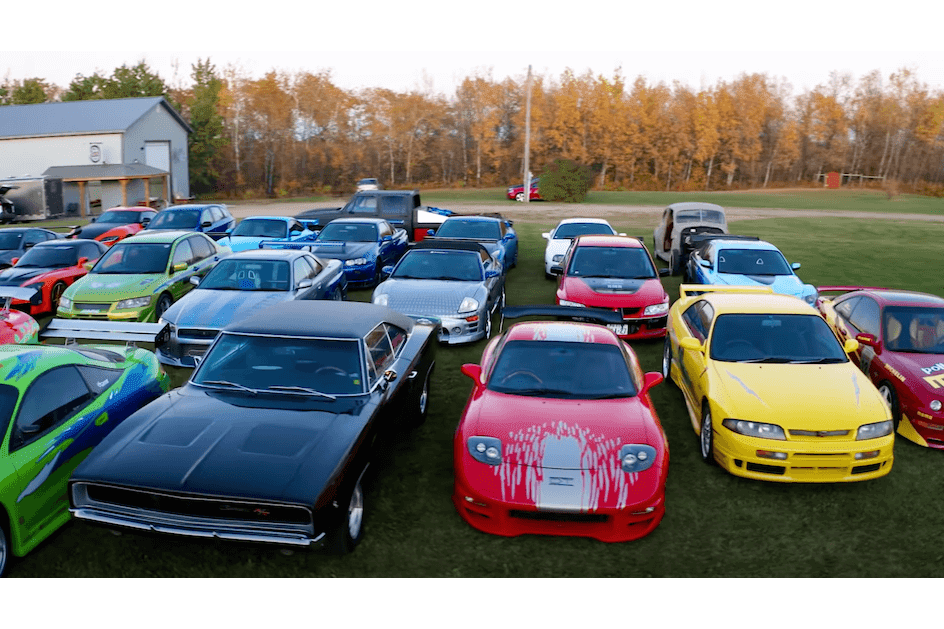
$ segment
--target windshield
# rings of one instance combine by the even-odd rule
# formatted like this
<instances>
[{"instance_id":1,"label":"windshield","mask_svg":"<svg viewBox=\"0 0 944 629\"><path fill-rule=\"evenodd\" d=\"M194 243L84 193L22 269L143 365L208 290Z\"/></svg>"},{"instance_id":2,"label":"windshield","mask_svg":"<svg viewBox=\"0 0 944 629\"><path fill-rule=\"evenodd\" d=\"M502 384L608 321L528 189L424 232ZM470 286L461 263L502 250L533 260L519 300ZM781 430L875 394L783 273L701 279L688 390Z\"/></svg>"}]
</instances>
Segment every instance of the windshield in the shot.
<instances>
[{"instance_id":1,"label":"windshield","mask_svg":"<svg viewBox=\"0 0 944 629\"><path fill-rule=\"evenodd\" d=\"M234 290L265 291L286 291L290 289L289 280L289 265L287 261L281 260L266 260L224 259L216 265L199 285L199 289Z\"/></svg>"},{"instance_id":2,"label":"windshield","mask_svg":"<svg viewBox=\"0 0 944 629\"><path fill-rule=\"evenodd\" d=\"M431 279L461 281L479 281L483 279L479 255L474 252L452 251L438 251L434 250L422 251L410 251L401 261L391 276L395 279Z\"/></svg>"},{"instance_id":3,"label":"windshield","mask_svg":"<svg viewBox=\"0 0 944 629\"><path fill-rule=\"evenodd\" d=\"M710 340L710 357L714 360L729 362L774 363L841 363L847 361L845 353L824 319L815 314L806 315L790 314L724 314L717 317Z\"/></svg>"},{"instance_id":4,"label":"windshield","mask_svg":"<svg viewBox=\"0 0 944 629\"><path fill-rule=\"evenodd\" d=\"M378 232L376 224L366 223L330 223L321 230L316 239L319 241L364 242L376 242L378 238Z\"/></svg>"},{"instance_id":5,"label":"windshield","mask_svg":"<svg viewBox=\"0 0 944 629\"><path fill-rule=\"evenodd\" d=\"M287 233L287 224L285 221L269 219L245 219L232 232L231 236L242 236L272 238L285 238Z\"/></svg>"},{"instance_id":6,"label":"windshield","mask_svg":"<svg viewBox=\"0 0 944 629\"><path fill-rule=\"evenodd\" d=\"M105 211L96 221L96 223L121 224L130 224L139 222L143 214L141 212L133 211Z\"/></svg>"},{"instance_id":7,"label":"windshield","mask_svg":"<svg viewBox=\"0 0 944 629\"><path fill-rule=\"evenodd\" d=\"M645 249L633 247L604 247L589 246L578 247L571 259L568 275L582 277L604 277L626 279L643 279L656 278L657 274Z\"/></svg>"},{"instance_id":8,"label":"windshield","mask_svg":"<svg viewBox=\"0 0 944 629\"><path fill-rule=\"evenodd\" d=\"M944 308L902 306L885 307L883 318L883 328L888 349L896 351L932 354L944 354Z\"/></svg>"},{"instance_id":9,"label":"windshield","mask_svg":"<svg viewBox=\"0 0 944 629\"><path fill-rule=\"evenodd\" d=\"M566 239L573 238L580 235L611 235L615 233L608 225L597 223L570 223L560 225L555 232L554 239Z\"/></svg>"},{"instance_id":10,"label":"windshield","mask_svg":"<svg viewBox=\"0 0 944 629\"><path fill-rule=\"evenodd\" d=\"M106 252L92 270L93 273L102 274L152 274L165 273L172 244L148 243L123 243L119 242Z\"/></svg>"},{"instance_id":11,"label":"windshield","mask_svg":"<svg viewBox=\"0 0 944 629\"><path fill-rule=\"evenodd\" d=\"M0 250L16 250L20 249L23 232L19 231L0 231Z\"/></svg>"},{"instance_id":12,"label":"windshield","mask_svg":"<svg viewBox=\"0 0 944 629\"><path fill-rule=\"evenodd\" d=\"M501 239L501 232L499 224L494 221L477 221L447 219L435 234L436 237L464 238L480 240L497 240Z\"/></svg>"},{"instance_id":13,"label":"windshield","mask_svg":"<svg viewBox=\"0 0 944 629\"><path fill-rule=\"evenodd\" d=\"M146 229L180 229L189 230L197 227L200 216L200 211L162 211L157 214L148 225Z\"/></svg>"},{"instance_id":14,"label":"windshield","mask_svg":"<svg viewBox=\"0 0 944 629\"><path fill-rule=\"evenodd\" d=\"M48 246L36 246L28 250L17 263L15 267L39 267L46 268L75 266L78 262L77 252L78 250L76 246L63 245L50 245Z\"/></svg>"},{"instance_id":15,"label":"windshield","mask_svg":"<svg viewBox=\"0 0 944 629\"><path fill-rule=\"evenodd\" d=\"M637 393L625 359L616 345L577 342L527 341L508 341L502 350L488 383L488 390L509 394L574 399L596 399L633 396Z\"/></svg>"},{"instance_id":16,"label":"windshield","mask_svg":"<svg viewBox=\"0 0 944 629\"><path fill-rule=\"evenodd\" d=\"M783 256L779 251L748 249L723 249L718 254L718 272L723 273L749 275L794 275L792 270Z\"/></svg>"},{"instance_id":17,"label":"windshield","mask_svg":"<svg viewBox=\"0 0 944 629\"><path fill-rule=\"evenodd\" d=\"M364 393L360 345L357 339L343 340L242 335L224 332L207 353L199 369L194 375L192 382L210 388L240 390L247 393L262 391L275 387L271 392L289 395L304 394L306 390L331 395L345 395Z\"/></svg>"},{"instance_id":18,"label":"windshield","mask_svg":"<svg viewBox=\"0 0 944 629\"><path fill-rule=\"evenodd\" d=\"M689 210L687 211L680 211L676 212L675 219L676 223L691 222L710 222L720 224L724 224L724 214L716 210Z\"/></svg>"}]
</instances>

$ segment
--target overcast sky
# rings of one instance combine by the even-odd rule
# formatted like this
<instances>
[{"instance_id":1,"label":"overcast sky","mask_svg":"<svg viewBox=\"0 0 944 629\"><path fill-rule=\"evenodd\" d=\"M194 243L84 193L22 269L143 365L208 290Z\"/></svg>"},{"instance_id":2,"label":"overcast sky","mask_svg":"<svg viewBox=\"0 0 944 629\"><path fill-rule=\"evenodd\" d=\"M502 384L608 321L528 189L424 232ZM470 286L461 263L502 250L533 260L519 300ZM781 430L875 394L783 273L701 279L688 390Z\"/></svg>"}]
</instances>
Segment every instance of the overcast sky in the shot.
<instances>
[{"instance_id":1,"label":"overcast sky","mask_svg":"<svg viewBox=\"0 0 944 629\"><path fill-rule=\"evenodd\" d=\"M940 53L859 51L851 52L706 51L701 53L662 51L502 51L441 51L434 55L412 51L387 51L380 58L376 52L315 51L283 52L272 51L258 52L211 50L197 51L132 51L116 51L55 53L32 51L5 52L0 67L0 75L18 79L39 77L65 88L80 73L88 76L97 70L106 76L122 64L133 65L142 59L167 82L189 84L191 66L197 59L209 57L220 71L228 63L241 67L257 79L270 69L289 71L330 69L333 82L344 89L383 87L399 91L418 89L451 95L462 78L478 74L500 80L506 77L523 77L530 63L535 72L557 79L568 66L578 74L588 70L610 77L617 68L629 81L642 74L652 84L662 81L670 85L675 79L695 89L712 86L719 80L730 80L742 73L765 73L774 78L786 78L797 94L827 82L831 71L848 72L856 79L873 70L878 69L884 78L901 67L913 68L920 79L934 89L944 89Z\"/></svg>"}]
</instances>

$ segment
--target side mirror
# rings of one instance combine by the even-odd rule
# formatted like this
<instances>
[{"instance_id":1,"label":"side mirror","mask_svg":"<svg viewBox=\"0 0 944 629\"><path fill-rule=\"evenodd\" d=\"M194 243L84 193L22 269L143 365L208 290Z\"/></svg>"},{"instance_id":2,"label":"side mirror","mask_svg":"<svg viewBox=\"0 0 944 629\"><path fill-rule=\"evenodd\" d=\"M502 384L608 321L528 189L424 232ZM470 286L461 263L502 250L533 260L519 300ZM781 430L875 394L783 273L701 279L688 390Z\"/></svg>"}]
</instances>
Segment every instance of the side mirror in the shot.
<instances>
[{"instance_id":1,"label":"side mirror","mask_svg":"<svg viewBox=\"0 0 944 629\"><path fill-rule=\"evenodd\" d=\"M392 241L392 236L388 235L386 235L381 238L381 242L388 242Z\"/></svg>"},{"instance_id":2,"label":"side mirror","mask_svg":"<svg viewBox=\"0 0 944 629\"><path fill-rule=\"evenodd\" d=\"M704 353L705 349L703 344L693 337L685 337L680 340L679 345L682 349L690 351L696 351Z\"/></svg>"},{"instance_id":3,"label":"side mirror","mask_svg":"<svg viewBox=\"0 0 944 629\"><path fill-rule=\"evenodd\" d=\"M179 272L183 271L188 268L188 264L186 263L178 263L173 266L172 269L173 272Z\"/></svg>"},{"instance_id":4,"label":"side mirror","mask_svg":"<svg viewBox=\"0 0 944 629\"><path fill-rule=\"evenodd\" d=\"M472 379L478 384L481 384L482 369L479 364L463 364L461 368L461 372L465 375Z\"/></svg>"},{"instance_id":5,"label":"side mirror","mask_svg":"<svg viewBox=\"0 0 944 629\"><path fill-rule=\"evenodd\" d=\"M711 264L708 260L702 259L700 259L698 263L699 263L699 265L705 268L711 268Z\"/></svg>"},{"instance_id":6,"label":"side mirror","mask_svg":"<svg viewBox=\"0 0 944 629\"><path fill-rule=\"evenodd\" d=\"M89 259L86 257L80 257L77 262L77 266L83 266L89 262Z\"/></svg>"},{"instance_id":7,"label":"side mirror","mask_svg":"<svg viewBox=\"0 0 944 629\"><path fill-rule=\"evenodd\" d=\"M389 265L382 267L382 272L384 276L390 276L394 270L394 266L390 265Z\"/></svg>"},{"instance_id":8,"label":"side mirror","mask_svg":"<svg viewBox=\"0 0 944 629\"><path fill-rule=\"evenodd\" d=\"M671 269L667 268L661 268L657 270L660 277L666 277L671 275Z\"/></svg>"},{"instance_id":9,"label":"side mirror","mask_svg":"<svg viewBox=\"0 0 944 629\"><path fill-rule=\"evenodd\" d=\"M626 236L627 234L624 232L620 232L616 235L622 236ZM643 237L640 237L640 241L642 241Z\"/></svg>"},{"instance_id":10,"label":"side mirror","mask_svg":"<svg viewBox=\"0 0 944 629\"><path fill-rule=\"evenodd\" d=\"M860 348L860 343L855 339L849 339L844 342L843 348L846 354L850 354L856 351Z\"/></svg>"},{"instance_id":11,"label":"side mirror","mask_svg":"<svg viewBox=\"0 0 944 629\"><path fill-rule=\"evenodd\" d=\"M20 258L19 257L15 257L11 259L11 265L14 266L16 265Z\"/></svg>"},{"instance_id":12,"label":"side mirror","mask_svg":"<svg viewBox=\"0 0 944 629\"><path fill-rule=\"evenodd\" d=\"M645 394L653 387L663 382L664 378L660 372L645 372L643 387L639 394Z\"/></svg>"},{"instance_id":13,"label":"side mirror","mask_svg":"<svg viewBox=\"0 0 944 629\"><path fill-rule=\"evenodd\" d=\"M29 249L36 245L38 243L32 242L26 242L24 245L24 249Z\"/></svg>"},{"instance_id":14,"label":"side mirror","mask_svg":"<svg viewBox=\"0 0 944 629\"><path fill-rule=\"evenodd\" d=\"M200 276L198 276L194 275L189 278L189 282L193 285L198 287L201 281L201 280Z\"/></svg>"},{"instance_id":15,"label":"side mirror","mask_svg":"<svg viewBox=\"0 0 944 629\"><path fill-rule=\"evenodd\" d=\"M395 381L398 375L396 371L392 369L389 369L384 372L383 377L384 381L391 382Z\"/></svg>"},{"instance_id":16,"label":"side mirror","mask_svg":"<svg viewBox=\"0 0 944 629\"><path fill-rule=\"evenodd\" d=\"M93 216L90 220L90 223L92 223L96 222L97 218L98 217Z\"/></svg>"},{"instance_id":17,"label":"side mirror","mask_svg":"<svg viewBox=\"0 0 944 629\"><path fill-rule=\"evenodd\" d=\"M860 345L870 347L874 349L879 354L881 350L881 342L872 334L863 333L856 335L855 339Z\"/></svg>"},{"instance_id":18,"label":"side mirror","mask_svg":"<svg viewBox=\"0 0 944 629\"><path fill-rule=\"evenodd\" d=\"M556 275L563 275L563 267L559 265L554 265L556 266L551 266L550 270L551 274Z\"/></svg>"},{"instance_id":19,"label":"side mirror","mask_svg":"<svg viewBox=\"0 0 944 629\"><path fill-rule=\"evenodd\" d=\"M793 263L792 262L791 267L793 270L797 270L801 268L801 263Z\"/></svg>"},{"instance_id":20,"label":"side mirror","mask_svg":"<svg viewBox=\"0 0 944 629\"><path fill-rule=\"evenodd\" d=\"M150 217L146 217L142 219L141 219L140 223L142 226L146 226L151 222L151 218Z\"/></svg>"},{"instance_id":21,"label":"side mirror","mask_svg":"<svg viewBox=\"0 0 944 629\"><path fill-rule=\"evenodd\" d=\"M212 226L212 222L210 221L205 221L201 223L201 228L208 228Z\"/></svg>"},{"instance_id":22,"label":"side mirror","mask_svg":"<svg viewBox=\"0 0 944 629\"><path fill-rule=\"evenodd\" d=\"M436 230L432 229L427 229L426 234L428 236L434 236L436 232Z\"/></svg>"},{"instance_id":23,"label":"side mirror","mask_svg":"<svg viewBox=\"0 0 944 629\"><path fill-rule=\"evenodd\" d=\"M224 232L227 236L231 235L234 230L235 229L231 228L229 229L228 229Z\"/></svg>"},{"instance_id":24,"label":"side mirror","mask_svg":"<svg viewBox=\"0 0 944 629\"><path fill-rule=\"evenodd\" d=\"M544 232L543 234L542 232L542 237L547 240L550 240L551 237L550 232Z\"/></svg>"},{"instance_id":25,"label":"side mirror","mask_svg":"<svg viewBox=\"0 0 944 629\"><path fill-rule=\"evenodd\" d=\"M91 271L95 263L93 262L87 262L81 266L87 271Z\"/></svg>"},{"instance_id":26,"label":"side mirror","mask_svg":"<svg viewBox=\"0 0 944 629\"><path fill-rule=\"evenodd\" d=\"M501 275L500 271L492 269L490 269L485 271L485 279L489 279L493 278L498 277Z\"/></svg>"},{"instance_id":27,"label":"side mirror","mask_svg":"<svg viewBox=\"0 0 944 629\"><path fill-rule=\"evenodd\" d=\"M305 279L301 281L300 281L297 286L298 289L302 289L311 287L313 284L313 280L311 279Z\"/></svg>"}]
</instances>

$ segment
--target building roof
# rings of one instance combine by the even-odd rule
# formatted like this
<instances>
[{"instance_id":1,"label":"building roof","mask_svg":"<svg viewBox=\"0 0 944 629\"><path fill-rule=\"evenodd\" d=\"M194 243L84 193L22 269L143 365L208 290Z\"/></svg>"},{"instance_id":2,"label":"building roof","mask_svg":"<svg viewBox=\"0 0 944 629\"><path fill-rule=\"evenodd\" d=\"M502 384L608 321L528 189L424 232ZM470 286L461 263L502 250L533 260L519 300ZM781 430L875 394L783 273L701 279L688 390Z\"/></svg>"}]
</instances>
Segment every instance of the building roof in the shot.
<instances>
[{"instance_id":1,"label":"building roof","mask_svg":"<svg viewBox=\"0 0 944 629\"><path fill-rule=\"evenodd\" d=\"M140 163L130 164L109 164L93 165L59 166L50 167L42 174L45 178L68 180L105 180L154 177L168 174L166 171Z\"/></svg>"},{"instance_id":2,"label":"building roof","mask_svg":"<svg viewBox=\"0 0 944 629\"><path fill-rule=\"evenodd\" d=\"M125 131L143 116L156 107L162 107L190 134L192 129L174 108L161 96L154 97L58 102L24 105L11 105L0 107L0 139L78 135L96 133L120 133Z\"/></svg>"}]
</instances>

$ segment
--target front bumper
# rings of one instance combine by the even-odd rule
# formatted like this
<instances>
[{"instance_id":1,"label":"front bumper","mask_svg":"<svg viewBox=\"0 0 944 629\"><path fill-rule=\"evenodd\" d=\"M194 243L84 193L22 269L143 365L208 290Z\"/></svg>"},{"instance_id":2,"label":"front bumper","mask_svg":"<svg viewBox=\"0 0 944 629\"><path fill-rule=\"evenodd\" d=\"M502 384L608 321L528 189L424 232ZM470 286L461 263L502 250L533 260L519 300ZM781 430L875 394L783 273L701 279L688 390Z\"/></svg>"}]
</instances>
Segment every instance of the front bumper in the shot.
<instances>
[{"instance_id":1,"label":"front bumper","mask_svg":"<svg viewBox=\"0 0 944 629\"><path fill-rule=\"evenodd\" d=\"M611 325L606 325L611 329L622 339L629 340L638 340L657 339L664 338L666 334L667 315L660 315L662 316L639 318L624 318L624 324L615 324L615 326L626 325L625 332Z\"/></svg>"},{"instance_id":2,"label":"front bumper","mask_svg":"<svg viewBox=\"0 0 944 629\"><path fill-rule=\"evenodd\" d=\"M156 350L156 355L161 363L170 366L188 368L196 368L197 360L203 357L218 334L220 330L212 329L196 329L178 328L171 334L167 343Z\"/></svg>"},{"instance_id":3,"label":"front bumper","mask_svg":"<svg viewBox=\"0 0 944 629\"><path fill-rule=\"evenodd\" d=\"M715 458L722 468L734 475L766 481L815 483L863 481L880 477L889 473L892 467L894 435L862 441L829 438L793 439L782 441L749 437L732 432L716 421L714 437ZM758 456L757 450L786 454L786 459L782 460ZM855 459L856 453L867 453L876 451L878 455L863 459Z\"/></svg>"},{"instance_id":4,"label":"front bumper","mask_svg":"<svg viewBox=\"0 0 944 629\"><path fill-rule=\"evenodd\" d=\"M486 324L489 314L480 312L475 315L469 315L469 317L475 316L477 320L472 322L460 317L426 317L439 320L441 324L438 334L438 341L451 345L474 342L484 337L486 332ZM408 315L415 319L423 318L423 315Z\"/></svg>"},{"instance_id":5,"label":"front bumper","mask_svg":"<svg viewBox=\"0 0 944 629\"><path fill-rule=\"evenodd\" d=\"M154 319L155 307L153 303L143 308L116 310L115 303L107 304L93 304L82 302L73 302L72 307L65 309L60 307L57 313L57 317L74 319L137 322L148 322ZM99 308L92 308L93 305L102 306Z\"/></svg>"},{"instance_id":6,"label":"front bumper","mask_svg":"<svg viewBox=\"0 0 944 629\"><path fill-rule=\"evenodd\" d=\"M912 408L903 408L901 421L897 431L899 435L921 446L944 450L944 412L930 413L925 410L920 410Z\"/></svg>"},{"instance_id":7,"label":"front bumper","mask_svg":"<svg viewBox=\"0 0 944 629\"><path fill-rule=\"evenodd\" d=\"M377 271L376 264L371 264L355 266L347 266L345 263L344 270L345 278L349 288L370 287L374 285Z\"/></svg>"}]
</instances>

